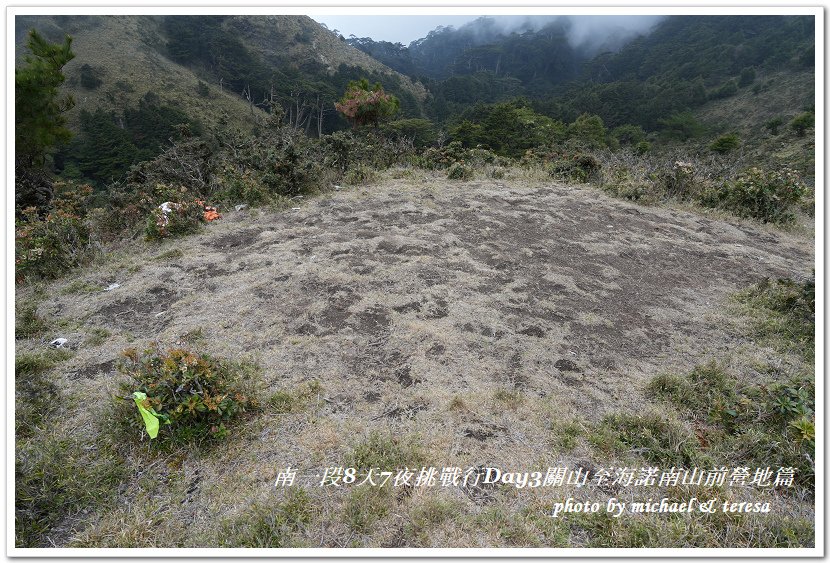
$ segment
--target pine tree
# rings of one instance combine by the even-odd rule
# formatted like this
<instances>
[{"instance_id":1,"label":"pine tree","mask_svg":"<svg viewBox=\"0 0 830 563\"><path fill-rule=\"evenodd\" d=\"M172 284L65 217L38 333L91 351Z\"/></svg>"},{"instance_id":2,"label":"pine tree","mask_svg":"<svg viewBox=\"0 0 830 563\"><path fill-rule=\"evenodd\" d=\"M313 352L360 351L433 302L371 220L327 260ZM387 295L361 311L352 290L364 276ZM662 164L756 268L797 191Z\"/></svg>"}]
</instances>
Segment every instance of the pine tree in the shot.
<instances>
[{"instance_id":1,"label":"pine tree","mask_svg":"<svg viewBox=\"0 0 830 563\"><path fill-rule=\"evenodd\" d=\"M73 107L74 102L71 96L59 97L59 88L65 79L62 70L63 66L75 57L71 49L71 37L67 35L62 44L52 44L45 40L36 30L32 29L29 33L27 46L31 54L24 58L25 66L15 70L15 93L16 163L18 167L30 168L43 165L45 156L51 147L69 140L71 133L65 126L66 119L62 114Z\"/></svg>"}]
</instances>

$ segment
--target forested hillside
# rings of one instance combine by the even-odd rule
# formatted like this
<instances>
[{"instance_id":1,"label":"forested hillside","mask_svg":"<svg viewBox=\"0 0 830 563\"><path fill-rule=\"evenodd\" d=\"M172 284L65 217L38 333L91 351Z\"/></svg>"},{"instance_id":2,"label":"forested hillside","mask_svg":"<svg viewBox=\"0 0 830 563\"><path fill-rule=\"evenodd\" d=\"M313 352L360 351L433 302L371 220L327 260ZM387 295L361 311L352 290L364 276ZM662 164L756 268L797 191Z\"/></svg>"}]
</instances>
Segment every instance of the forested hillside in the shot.
<instances>
[{"instance_id":1,"label":"forested hillside","mask_svg":"<svg viewBox=\"0 0 830 563\"><path fill-rule=\"evenodd\" d=\"M71 34L76 56L65 67L66 80L61 89L74 97L75 103L65 114L74 135L73 141L55 155L54 167L63 177L88 180L99 186L123 176L130 166L156 156L173 139L240 130L248 133L258 128L273 104L283 107L286 125L316 136L349 126L333 107L350 81L366 77L379 81L400 99L403 116L421 116L424 88L349 46L305 16L276 16L264 18L237 16L23 16L15 22L18 61L26 52L25 43L29 29L36 29L52 42ZM177 125L188 125L184 133Z\"/></svg>"},{"instance_id":2,"label":"forested hillside","mask_svg":"<svg viewBox=\"0 0 830 563\"><path fill-rule=\"evenodd\" d=\"M355 37L348 42L400 71L423 78L432 95L427 112L438 121L450 120L475 102L497 102L521 96L530 98L540 113L569 122L584 112L599 115L608 126L635 124L652 131L661 128L660 120L682 111L697 109L708 101L731 97L744 87L760 88L764 77L778 71L812 71L814 38L811 18L794 16L674 16L658 22L651 31L598 54L584 47L573 46L568 34L568 19L556 20L536 29L526 27L507 32L492 19L483 18L459 28L440 28L407 47Z\"/></svg>"},{"instance_id":3,"label":"forested hillside","mask_svg":"<svg viewBox=\"0 0 830 563\"><path fill-rule=\"evenodd\" d=\"M101 16L18 16L15 70L14 343L14 557L28 548L483 548L677 548L790 548L788 555L816 555L816 415L824 406L816 391L816 283L824 280L815 263L816 203L816 105L814 16L678 16L631 21L552 18L507 23L485 18L458 29L441 27L408 46L340 36L304 16Z\"/></svg>"}]
</instances>

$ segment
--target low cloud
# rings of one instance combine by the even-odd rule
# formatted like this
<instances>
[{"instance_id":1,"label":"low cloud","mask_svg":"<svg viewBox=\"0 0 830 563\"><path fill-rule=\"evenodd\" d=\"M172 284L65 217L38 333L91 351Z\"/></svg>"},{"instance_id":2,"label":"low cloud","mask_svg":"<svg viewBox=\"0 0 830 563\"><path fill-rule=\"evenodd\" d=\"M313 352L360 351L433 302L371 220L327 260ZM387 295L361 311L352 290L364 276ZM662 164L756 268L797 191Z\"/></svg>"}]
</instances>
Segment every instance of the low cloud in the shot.
<instances>
[{"instance_id":1,"label":"low cloud","mask_svg":"<svg viewBox=\"0 0 830 563\"><path fill-rule=\"evenodd\" d=\"M666 17L658 15L630 16L578 16L520 16L498 16L486 18L488 25L482 27L480 19L466 24L458 29L472 31L479 29L483 32L482 41L492 40L494 34L508 34L514 32L537 31L549 25L558 23L565 29L569 41L572 47L592 54L606 50L617 50L636 36L647 34L660 21Z\"/></svg>"}]
</instances>

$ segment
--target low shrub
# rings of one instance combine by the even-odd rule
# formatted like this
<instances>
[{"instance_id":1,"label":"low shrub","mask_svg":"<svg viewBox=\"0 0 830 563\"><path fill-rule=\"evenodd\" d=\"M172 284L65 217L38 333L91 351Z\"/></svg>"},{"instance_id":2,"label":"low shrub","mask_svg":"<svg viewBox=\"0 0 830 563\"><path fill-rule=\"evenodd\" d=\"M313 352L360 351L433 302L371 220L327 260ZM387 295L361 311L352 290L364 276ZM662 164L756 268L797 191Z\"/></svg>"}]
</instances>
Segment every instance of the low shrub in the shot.
<instances>
[{"instance_id":1,"label":"low shrub","mask_svg":"<svg viewBox=\"0 0 830 563\"><path fill-rule=\"evenodd\" d=\"M651 150L651 144L647 141L643 140L638 143L635 147L636 154L641 155L645 154Z\"/></svg>"},{"instance_id":2,"label":"low shrub","mask_svg":"<svg viewBox=\"0 0 830 563\"><path fill-rule=\"evenodd\" d=\"M814 488L815 424L815 389L811 379L804 377L795 377L786 381L769 384L741 384L714 363L697 367L685 376L665 374L655 377L646 389L650 396L671 402L682 413L693 421L696 428L695 449L707 452L719 462L729 463L739 466L769 467L774 470L780 467L796 467L796 484L810 490Z\"/></svg>"},{"instance_id":3,"label":"low shrub","mask_svg":"<svg viewBox=\"0 0 830 563\"><path fill-rule=\"evenodd\" d=\"M696 182L695 173L695 166L691 163L678 160L674 162L671 168L661 171L658 176L658 182L665 197L685 200L697 193L700 185Z\"/></svg>"},{"instance_id":4,"label":"low shrub","mask_svg":"<svg viewBox=\"0 0 830 563\"><path fill-rule=\"evenodd\" d=\"M724 182L720 187L703 192L698 200L705 206L722 208L742 217L759 219L764 222L783 223L791 222L794 218L791 208L800 201L807 191L796 172L786 167L780 170L766 171L753 167L739 175L735 180Z\"/></svg>"},{"instance_id":5,"label":"low shrub","mask_svg":"<svg viewBox=\"0 0 830 563\"><path fill-rule=\"evenodd\" d=\"M690 467L703 464L705 460L691 431L677 421L655 414L636 415L619 413L604 417L599 427L589 438L590 443L605 453L636 451L649 461L662 466Z\"/></svg>"},{"instance_id":6,"label":"low shrub","mask_svg":"<svg viewBox=\"0 0 830 563\"><path fill-rule=\"evenodd\" d=\"M88 256L90 232L87 223L79 216L67 211L59 210L51 212L42 217L34 207L22 210L22 217L15 221L15 274L17 283L37 279L51 279L59 277L72 268L78 265Z\"/></svg>"},{"instance_id":7,"label":"low shrub","mask_svg":"<svg viewBox=\"0 0 830 563\"><path fill-rule=\"evenodd\" d=\"M447 169L453 164L464 159L466 152L460 141L453 141L448 144L439 148L431 147L412 156L412 162L414 165L424 169L430 170Z\"/></svg>"},{"instance_id":8,"label":"low shrub","mask_svg":"<svg viewBox=\"0 0 830 563\"><path fill-rule=\"evenodd\" d=\"M593 155L585 153L575 153L570 155L556 155L553 160L548 163L547 170L551 177L561 180L584 183L595 178L601 169L600 163Z\"/></svg>"},{"instance_id":9,"label":"low shrub","mask_svg":"<svg viewBox=\"0 0 830 563\"><path fill-rule=\"evenodd\" d=\"M730 133L719 137L709 145L709 150L717 153L724 154L732 151L740 146L740 139L735 133Z\"/></svg>"},{"instance_id":10,"label":"low shrub","mask_svg":"<svg viewBox=\"0 0 830 563\"><path fill-rule=\"evenodd\" d=\"M242 413L259 408L259 403L255 397L251 379L256 370L253 365L235 363L182 349L172 349L165 352L156 347L139 354L135 349L128 349L123 352L124 359L119 368L131 379L121 385L121 391L129 398L135 391L146 393L147 408L151 407L160 415L167 418L171 424L161 426L160 438L173 438L179 441L200 441L212 438L223 438L228 432L227 426ZM140 414L133 404L131 409L133 426L144 428Z\"/></svg>"},{"instance_id":11,"label":"low shrub","mask_svg":"<svg viewBox=\"0 0 830 563\"><path fill-rule=\"evenodd\" d=\"M454 180L470 180L474 175L474 171L472 167L466 165L462 162L456 162L449 166L447 173L447 178Z\"/></svg>"},{"instance_id":12,"label":"low shrub","mask_svg":"<svg viewBox=\"0 0 830 563\"><path fill-rule=\"evenodd\" d=\"M737 301L745 306L744 313L753 319L754 336L782 351L793 351L801 354L806 362L812 364L814 356L815 340L815 279L799 282L789 279L771 280L767 279L736 295Z\"/></svg>"},{"instance_id":13,"label":"low shrub","mask_svg":"<svg viewBox=\"0 0 830 563\"><path fill-rule=\"evenodd\" d=\"M376 170L365 164L358 162L349 168L343 176L343 180L346 184L353 185L367 184L374 180L377 176Z\"/></svg>"},{"instance_id":14,"label":"low shrub","mask_svg":"<svg viewBox=\"0 0 830 563\"><path fill-rule=\"evenodd\" d=\"M408 138L389 137L369 130L339 131L322 137L320 147L320 161L324 162L326 168L339 171L341 175L358 165L379 170L383 170L414 155L412 140Z\"/></svg>"},{"instance_id":15,"label":"low shrub","mask_svg":"<svg viewBox=\"0 0 830 563\"><path fill-rule=\"evenodd\" d=\"M199 231L204 220L204 203L199 200L189 200L184 201L168 201L153 210L148 218L145 233L146 240L157 240L170 237L182 236L195 233Z\"/></svg>"},{"instance_id":16,"label":"low shrub","mask_svg":"<svg viewBox=\"0 0 830 563\"><path fill-rule=\"evenodd\" d=\"M600 187L607 193L613 196L643 204L651 204L656 202L660 198L654 182L644 178L640 178L636 177L632 170L626 167L616 167L606 171L603 175Z\"/></svg>"},{"instance_id":17,"label":"low shrub","mask_svg":"<svg viewBox=\"0 0 830 563\"><path fill-rule=\"evenodd\" d=\"M790 123L790 126L795 132L797 136L802 137L806 135L806 131L814 126L815 117L812 112L805 112L795 117Z\"/></svg>"}]
</instances>

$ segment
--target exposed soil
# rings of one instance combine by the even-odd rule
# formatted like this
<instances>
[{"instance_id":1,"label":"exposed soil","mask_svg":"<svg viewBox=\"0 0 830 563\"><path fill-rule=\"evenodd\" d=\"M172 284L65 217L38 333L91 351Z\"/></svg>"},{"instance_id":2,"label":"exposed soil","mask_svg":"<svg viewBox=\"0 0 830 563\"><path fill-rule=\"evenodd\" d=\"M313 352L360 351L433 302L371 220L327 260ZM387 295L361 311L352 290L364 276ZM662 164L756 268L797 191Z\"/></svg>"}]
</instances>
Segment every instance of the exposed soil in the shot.
<instances>
[{"instance_id":1,"label":"exposed soil","mask_svg":"<svg viewBox=\"0 0 830 563\"><path fill-rule=\"evenodd\" d=\"M815 265L811 239L736 220L719 220L673 209L641 207L611 199L592 188L486 181L473 184L436 180L389 180L382 185L330 193L287 212L231 212L199 234L175 243L184 255L163 264L150 259L156 247L137 251L138 271L116 273L120 288L91 297L53 293L42 307L113 333L105 344L90 350L82 347L66 367L76 379L112 380L112 366L101 359L115 358L126 345L137 347L156 341L171 345L190 332L201 328L201 348L219 357L251 356L262 365L269 390L294 389L313 380L320 382L325 403L312 427L298 419L291 428L264 429L261 438L244 444L246 463L202 460L202 478L215 492L199 501L213 510L224 502L238 508L245 504L245 487L267 487L277 468L289 464L308 472L330 464L372 429L419 435L439 465L524 464L555 460L546 431L551 419L576 414L595 421L610 411L638 409L644 383L659 371L684 370L741 343L719 317L730 294L766 277L807 277ZM526 401L517 409L494 398L498 390L519 394ZM462 491L476 502L487 502L489 490ZM461 398L464 408L450 409L452 398Z\"/></svg>"},{"instance_id":2,"label":"exposed soil","mask_svg":"<svg viewBox=\"0 0 830 563\"><path fill-rule=\"evenodd\" d=\"M87 318L115 333L126 329L139 339L169 341L200 326L212 347L233 356L253 351L266 362L273 382L320 380L332 394L341 392L361 402L365 384L373 382L381 396L401 398L425 393L424 384L459 393L499 385L518 387L538 395L565 394L582 406L615 408L636 381L658 369L692 364L721 344L722 335L712 333L711 318L730 293L766 277L801 277L809 274L814 262L810 242L753 225L716 220L675 210L639 207L607 198L594 190L563 186L527 187L488 183L413 186L401 181L383 186L328 195L293 211L251 217L239 212L178 243L185 255L164 266L150 263L99 299L56 298L62 315Z\"/></svg>"}]
</instances>

